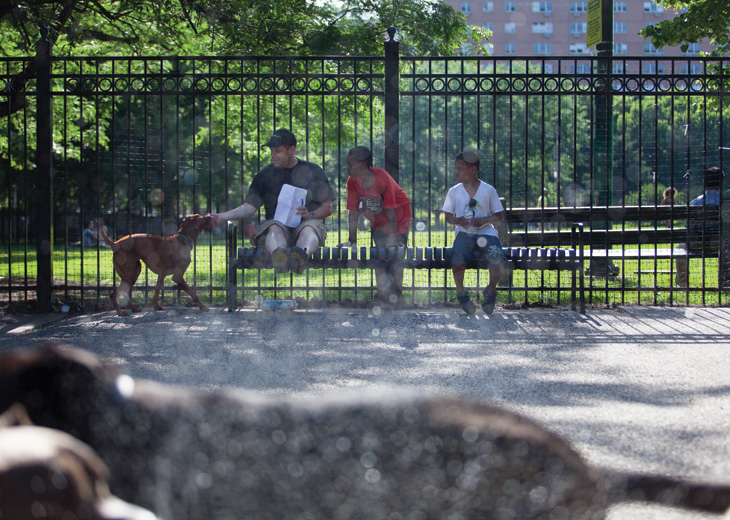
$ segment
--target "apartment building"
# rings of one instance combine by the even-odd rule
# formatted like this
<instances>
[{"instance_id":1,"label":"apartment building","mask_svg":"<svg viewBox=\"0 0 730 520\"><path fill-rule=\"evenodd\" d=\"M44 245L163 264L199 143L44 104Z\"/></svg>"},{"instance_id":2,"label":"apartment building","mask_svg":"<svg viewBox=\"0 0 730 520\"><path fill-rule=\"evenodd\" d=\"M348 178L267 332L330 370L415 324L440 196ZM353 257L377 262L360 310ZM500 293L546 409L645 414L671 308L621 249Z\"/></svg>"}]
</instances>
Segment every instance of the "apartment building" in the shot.
<instances>
[{"instance_id":1,"label":"apartment building","mask_svg":"<svg viewBox=\"0 0 730 520\"><path fill-rule=\"evenodd\" d=\"M561 0L546 1L464 0L444 0L448 4L465 14L470 24L485 27L493 32L490 43L493 56L590 56L596 49L586 47L587 14L588 2ZM629 0L613 2L614 32L614 56L672 57L687 57L698 56L701 50L709 51L709 43L705 42L691 45L685 53L678 47L657 50L649 41L643 39L638 33L643 27L676 17L677 12L669 11L652 1Z\"/></svg>"}]
</instances>

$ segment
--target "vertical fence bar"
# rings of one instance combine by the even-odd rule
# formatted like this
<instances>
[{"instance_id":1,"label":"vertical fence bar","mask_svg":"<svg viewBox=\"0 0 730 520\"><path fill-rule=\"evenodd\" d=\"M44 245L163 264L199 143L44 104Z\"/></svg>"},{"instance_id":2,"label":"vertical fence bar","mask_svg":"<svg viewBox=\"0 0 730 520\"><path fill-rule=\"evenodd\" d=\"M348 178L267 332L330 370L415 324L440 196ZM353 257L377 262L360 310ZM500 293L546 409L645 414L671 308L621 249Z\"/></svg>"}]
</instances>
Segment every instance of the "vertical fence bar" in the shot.
<instances>
[{"instance_id":1,"label":"vertical fence bar","mask_svg":"<svg viewBox=\"0 0 730 520\"><path fill-rule=\"evenodd\" d=\"M49 310L53 302L52 286L53 282L52 264L53 234L52 215L52 167L53 139L51 84L51 43L47 38L49 28L43 27L41 31L41 38L36 46L37 96L37 127L36 174L34 180L34 196L35 230L37 254L37 300L39 309Z\"/></svg>"},{"instance_id":2,"label":"vertical fence bar","mask_svg":"<svg viewBox=\"0 0 730 520\"><path fill-rule=\"evenodd\" d=\"M399 109L400 90L399 85L400 79L399 68L400 64L399 53L399 43L396 37L396 29L393 25L387 29L389 38L385 43L385 84L384 88L385 104L385 158L384 162L385 168L395 181L399 183L399 122L400 118Z\"/></svg>"}]
</instances>

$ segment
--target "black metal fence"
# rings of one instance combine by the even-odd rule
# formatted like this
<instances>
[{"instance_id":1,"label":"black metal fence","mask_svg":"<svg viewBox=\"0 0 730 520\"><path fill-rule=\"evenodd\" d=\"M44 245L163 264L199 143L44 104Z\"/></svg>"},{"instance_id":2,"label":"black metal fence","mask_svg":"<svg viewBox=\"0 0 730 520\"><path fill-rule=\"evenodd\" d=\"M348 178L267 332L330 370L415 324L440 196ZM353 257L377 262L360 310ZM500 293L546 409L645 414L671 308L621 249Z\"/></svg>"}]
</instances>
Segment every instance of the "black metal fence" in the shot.
<instances>
[{"instance_id":1,"label":"black metal fence","mask_svg":"<svg viewBox=\"0 0 730 520\"><path fill-rule=\"evenodd\" d=\"M482 178L496 187L508 208L650 206L661 204L664 187L678 189L677 204L685 205L702 192L702 171L715 164L730 172L730 140L727 63L703 58L471 57L425 58L398 56L397 42L388 41L383 57L235 57L55 58L42 45L36 58L0 60L0 297L7 302L89 302L103 299L116 282L109 250L97 242L84 247L84 229L101 216L114 237L133 232L173 234L183 216L238 207L255 172L269 161L268 151L261 146L276 127L291 127L298 137L297 155L323 166L338 196L333 216L328 219L328 246L347 240L345 154L354 145L370 146L378 163L390 170L412 200L411 246L450 246L454 237L439 212L447 189L456 182L451 172L454 157L464 148L479 150ZM688 288L675 286L673 259L622 263L619 276L591 277L588 298L595 303L662 303L667 293L670 303L724 304L724 252L694 262ZM329 270L296 275L257 271L240 276L239 297L249 301L267 295L339 300L368 298L376 285L370 271ZM208 301L223 303L226 272L225 241L222 228L200 237L187 278ZM548 273L516 274L502 282L503 302L560 303L568 299L570 280ZM450 272L406 272L407 297L418 302L443 302L454 296ZM507 223L502 235L569 226L559 221L542 225ZM486 272L470 273L468 286L483 286ZM639 283L632 273L648 269L660 274ZM154 283L145 276L137 285L146 294ZM179 293L168 284L167 298Z\"/></svg>"}]
</instances>

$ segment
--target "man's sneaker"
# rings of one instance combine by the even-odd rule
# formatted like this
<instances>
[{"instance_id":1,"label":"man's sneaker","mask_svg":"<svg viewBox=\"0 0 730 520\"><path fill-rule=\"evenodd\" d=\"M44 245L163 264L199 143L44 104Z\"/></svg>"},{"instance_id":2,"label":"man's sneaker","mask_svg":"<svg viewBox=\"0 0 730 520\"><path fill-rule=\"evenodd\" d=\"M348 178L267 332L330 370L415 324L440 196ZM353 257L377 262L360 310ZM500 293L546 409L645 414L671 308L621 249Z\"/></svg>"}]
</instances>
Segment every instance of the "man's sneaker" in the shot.
<instances>
[{"instance_id":1,"label":"man's sneaker","mask_svg":"<svg viewBox=\"0 0 730 520\"><path fill-rule=\"evenodd\" d=\"M483 311L487 314L492 314L494 311L496 302L497 294L497 290L489 292L485 289L483 293L483 298L482 307Z\"/></svg>"},{"instance_id":2,"label":"man's sneaker","mask_svg":"<svg viewBox=\"0 0 730 520\"><path fill-rule=\"evenodd\" d=\"M271 266L271 257L269 253L263 248L256 248L253 258L253 267L257 269L268 268Z\"/></svg>"},{"instance_id":3,"label":"man's sneaker","mask_svg":"<svg viewBox=\"0 0 730 520\"><path fill-rule=\"evenodd\" d=\"M476 313L476 306L471 300L468 292L464 292L463 294L457 294L457 299L460 303L461 307L466 313L470 315Z\"/></svg>"},{"instance_id":4,"label":"man's sneaker","mask_svg":"<svg viewBox=\"0 0 730 520\"><path fill-rule=\"evenodd\" d=\"M302 274L306 266L307 260L307 254L305 250L300 247L296 246L291 248L291 251L289 257L289 264L292 271L297 274Z\"/></svg>"},{"instance_id":5,"label":"man's sneaker","mask_svg":"<svg viewBox=\"0 0 730 520\"><path fill-rule=\"evenodd\" d=\"M285 273L289 271L289 256L285 248L278 248L271 253L271 263L274 268L275 272L279 274Z\"/></svg>"}]
</instances>

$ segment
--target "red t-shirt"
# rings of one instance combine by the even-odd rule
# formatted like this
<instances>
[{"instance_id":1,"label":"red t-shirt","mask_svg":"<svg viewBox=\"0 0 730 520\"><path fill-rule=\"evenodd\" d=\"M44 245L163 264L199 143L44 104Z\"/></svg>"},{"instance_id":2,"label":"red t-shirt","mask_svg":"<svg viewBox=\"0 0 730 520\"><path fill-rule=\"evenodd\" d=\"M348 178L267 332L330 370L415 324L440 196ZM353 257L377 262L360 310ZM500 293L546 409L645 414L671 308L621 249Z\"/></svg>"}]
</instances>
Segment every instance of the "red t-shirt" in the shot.
<instances>
[{"instance_id":1,"label":"red t-shirt","mask_svg":"<svg viewBox=\"0 0 730 520\"><path fill-rule=\"evenodd\" d=\"M409 233L411 215L410 200L404 191L384 169L376 168L370 168L374 175L374 180L370 189L366 189L360 178L348 177L347 184L347 209L353 211L359 211L371 221L371 230L389 231L385 209L396 209L396 234L402 234ZM383 210L376 214L368 212L368 208L372 208L374 204L366 203L361 204L361 200L369 197L375 199L377 207L378 200L382 205Z\"/></svg>"}]
</instances>

